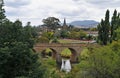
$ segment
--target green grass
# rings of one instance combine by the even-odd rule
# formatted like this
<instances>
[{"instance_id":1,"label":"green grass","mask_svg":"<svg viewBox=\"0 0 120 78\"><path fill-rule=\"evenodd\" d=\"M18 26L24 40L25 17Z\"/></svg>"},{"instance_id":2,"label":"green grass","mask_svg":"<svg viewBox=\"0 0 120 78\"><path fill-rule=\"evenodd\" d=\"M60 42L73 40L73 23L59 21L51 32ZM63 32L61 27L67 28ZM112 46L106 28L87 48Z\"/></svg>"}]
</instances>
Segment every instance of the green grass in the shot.
<instances>
[{"instance_id":1,"label":"green grass","mask_svg":"<svg viewBox=\"0 0 120 78\"><path fill-rule=\"evenodd\" d=\"M59 39L59 42L62 43L80 43L80 40L76 40L68 39Z\"/></svg>"}]
</instances>

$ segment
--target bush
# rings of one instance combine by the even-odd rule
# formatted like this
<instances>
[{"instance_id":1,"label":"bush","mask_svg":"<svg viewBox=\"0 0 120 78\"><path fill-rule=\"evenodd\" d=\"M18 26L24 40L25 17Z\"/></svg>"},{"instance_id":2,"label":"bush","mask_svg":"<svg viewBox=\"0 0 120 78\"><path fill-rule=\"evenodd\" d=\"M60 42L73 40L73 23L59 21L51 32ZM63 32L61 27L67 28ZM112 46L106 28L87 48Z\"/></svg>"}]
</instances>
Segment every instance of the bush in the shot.
<instances>
[{"instance_id":1,"label":"bush","mask_svg":"<svg viewBox=\"0 0 120 78\"><path fill-rule=\"evenodd\" d=\"M53 43L59 43L58 39L56 37L50 42Z\"/></svg>"},{"instance_id":2,"label":"bush","mask_svg":"<svg viewBox=\"0 0 120 78\"><path fill-rule=\"evenodd\" d=\"M38 38L37 42L42 43L49 43L49 39L45 37L41 37L39 38Z\"/></svg>"}]
</instances>

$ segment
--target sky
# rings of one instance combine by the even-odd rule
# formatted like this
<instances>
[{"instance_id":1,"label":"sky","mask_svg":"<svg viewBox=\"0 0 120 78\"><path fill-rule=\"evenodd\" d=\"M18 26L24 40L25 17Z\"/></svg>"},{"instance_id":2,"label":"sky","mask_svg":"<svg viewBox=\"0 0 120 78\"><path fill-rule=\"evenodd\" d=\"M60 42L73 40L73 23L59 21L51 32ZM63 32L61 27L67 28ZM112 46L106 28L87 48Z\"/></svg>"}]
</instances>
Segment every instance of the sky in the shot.
<instances>
[{"instance_id":1,"label":"sky","mask_svg":"<svg viewBox=\"0 0 120 78\"><path fill-rule=\"evenodd\" d=\"M62 23L63 21L63 19L66 18L67 23L78 20L94 20L100 22L101 18L104 18L106 10L109 9L110 11L110 13L111 17L113 13L116 8L119 13L120 11L120 0L4 0L5 5L4 8L6 12L5 15L6 13L7 18L13 21L17 20L18 19L22 21L24 25L29 21L30 21L32 25L38 25L42 24L42 20L47 18L48 17L54 17L59 18Z\"/></svg>"}]
</instances>

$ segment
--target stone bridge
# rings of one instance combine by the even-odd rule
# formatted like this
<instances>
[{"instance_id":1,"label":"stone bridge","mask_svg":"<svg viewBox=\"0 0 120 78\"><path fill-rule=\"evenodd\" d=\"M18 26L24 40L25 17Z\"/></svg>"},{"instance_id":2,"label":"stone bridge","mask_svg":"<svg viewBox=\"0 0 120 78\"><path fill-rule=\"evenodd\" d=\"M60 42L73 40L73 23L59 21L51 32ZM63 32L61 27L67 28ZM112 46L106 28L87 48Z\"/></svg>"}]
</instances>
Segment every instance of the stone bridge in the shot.
<instances>
[{"instance_id":1,"label":"stone bridge","mask_svg":"<svg viewBox=\"0 0 120 78\"><path fill-rule=\"evenodd\" d=\"M34 46L34 50L39 53L39 52L43 52L44 51L48 48L52 50L53 52L52 53L52 57L56 59L57 61L61 61L61 57L60 53L65 49L68 48L71 52L72 54L70 58L71 62L77 62L78 60L78 58L80 54L84 47L86 47L90 44L78 43L69 43L65 44L61 43L62 44L58 43L60 44L54 43L50 43L46 44L40 43L41 44L37 44Z\"/></svg>"}]
</instances>

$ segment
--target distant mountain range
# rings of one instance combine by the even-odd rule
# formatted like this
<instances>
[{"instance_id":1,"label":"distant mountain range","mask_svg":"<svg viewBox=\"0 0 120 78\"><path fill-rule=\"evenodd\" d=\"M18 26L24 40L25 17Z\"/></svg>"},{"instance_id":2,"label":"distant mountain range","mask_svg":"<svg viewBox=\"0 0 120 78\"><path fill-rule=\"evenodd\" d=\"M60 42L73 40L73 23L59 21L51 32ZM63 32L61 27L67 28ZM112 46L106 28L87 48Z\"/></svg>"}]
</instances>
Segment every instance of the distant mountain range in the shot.
<instances>
[{"instance_id":1,"label":"distant mountain range","mask_svg":"<svg viewBox=\"0 0 120 78\"><path fill-rule=\"evenodd\" d=\"M87 28L91 27L89 28L94 27L96 27L97 26L99 22L92 20L85 20L81 21L74 21L68 24L70 25L74 25L76 27Z\"/></svg>"}]
</instances>

